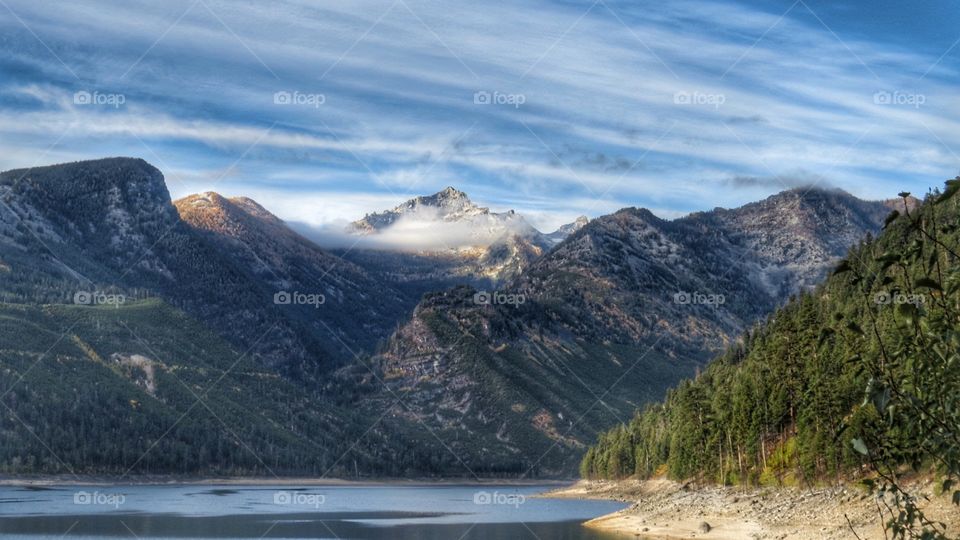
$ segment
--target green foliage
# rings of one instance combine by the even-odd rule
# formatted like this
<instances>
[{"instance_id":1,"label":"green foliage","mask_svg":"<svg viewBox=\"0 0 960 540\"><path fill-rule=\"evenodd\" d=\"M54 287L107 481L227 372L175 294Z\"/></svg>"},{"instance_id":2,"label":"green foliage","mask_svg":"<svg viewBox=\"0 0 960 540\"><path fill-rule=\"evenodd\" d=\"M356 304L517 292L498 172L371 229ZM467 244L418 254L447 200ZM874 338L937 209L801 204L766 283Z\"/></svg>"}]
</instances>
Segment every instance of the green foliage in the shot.
<instances>
[{"instance_id":1,"label":"green foliage","mask_svg":"<svg viewBox=\"0 0 960 540\"><path fill-rule=\"evenodd\" d=\"M618 438L602 437L584 466L588 476L622 477L634 474L648 476L665 464L670 475L677 478L699 476L721 482L759 482L761 475L782 479L787 469L803 468L798 474L807 477L837 474L843 464L856 461L850 450L838 449L834 439L846 414L858 403L860 383L855 372L846 365L846 356L819 346L819 325L827 324L829 317L817 306L818 298L805 293L713 363L697 379L685 381L669 392L663 405L650 406L636 417ZM617 446L630 443L635 459L624 466L611 467L606 454L620 452ZM789 441L792 449L774 462L767 458Z\"/></svg>"},{"instance_id":2,"label":"green foliage","mask_svg":"<svg viewBox=\"0 0 960 540\"><path fill-rule=\"evenodd\" d=\"M960 188L960 178L948 182L945 192L932 194L920 208L910 210L908 202L886 222L884 234L857 245L823 285L794 299L710 365L697 379L685 381L669 392L663 404L649 406L629 424L604 433L586 455L580 467L583 477L617 478L635 475L648 478L664 466L672 478L698 477L707 481L778 485L866 475L867 485L879 494L885 527L895 537L947 538L942 526L927 519L900 480L904 467L943 475L942 491L950 492L960 474L960 283L960 205L955 194ZM960 504L960 490L949 495Z\"/></svg>"},{"instance_id":3,"label":"green foliage","mask_svg":"<svg viewBox=\"0 0 960 540\"><path fill-rule=\"evenodd\" d=\"M0 303L0 471L5 474L108 474L307 475L352 476L357 470L369 475L402 475L408 467L430 471L427 451L414 451L407 435L385 427L371 430L369 417L348 407L338 406L279 376L175 308L153 299L119 306L22 305Z\"/></svg>"},{"instance_id":4,"label":"green foliage","mask_svg":"<svg viewBox=\"0 0 960 540\"><path fill-rule=\"evenodd\" d=\"M960 262L957 251L958 200L955 196L960 182L958 178L947 183L947 189L918 211L905 210L904 215L890 224L890 233L903 240L871 260L867 251L849 268L849 283L865 294L880 292L884 298L901 298L885 310L866 310L865 333L843 335L846 342L870 351L856 359L868 378L862 406L875 408L877 417L871 428L850 429L857 436L851 443L856 451L865 456L878 478L872 485L881 497L881 513L886 528L896 538L947 538L945 527L923 515L915 497L904 488L900 475L905 466L915 470L931 468L943 476L942 491L949 492L960 474L960 409L957 398L960 393ZM952 494L954 503L960 503L959 489Z\"/></svg>"}]
</instances>

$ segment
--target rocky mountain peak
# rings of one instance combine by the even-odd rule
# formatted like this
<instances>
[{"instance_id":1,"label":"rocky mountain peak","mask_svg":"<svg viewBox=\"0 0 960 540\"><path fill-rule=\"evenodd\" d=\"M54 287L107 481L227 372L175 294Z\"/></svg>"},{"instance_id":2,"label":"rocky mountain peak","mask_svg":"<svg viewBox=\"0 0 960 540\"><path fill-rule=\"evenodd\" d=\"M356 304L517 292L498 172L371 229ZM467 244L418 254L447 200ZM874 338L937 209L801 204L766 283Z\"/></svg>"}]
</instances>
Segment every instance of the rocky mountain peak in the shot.
<instances>
[{"instance_id":1,"label":"rocky mountain peak","mask_svg":"<svg viewBox=\"0 0 960 540\"><path fill-rule=\"evenodd\" d=\"M465 200L469 201L469 198L466 193L459 190L451 186L448 186L433 196L444 200Z\"/></svg>"},{"instance_id":2,"label":"rocky mountain peak","mask_svg":"<svg viewBox=\"0 0 960 540\"><path fill-rule=\"evenodd\" d=\"M576 457L581 428L563 421L572 415L581 417L597 399L582 383L615 389L603 397L612 410L636 408L638 397L663 391L658 382L688 374L794 294L818 282L858 240L879 230L888 211L882 202L861 201L843 192L827 190L791 190L743 207L700 212L669 221L641 208L628 208L595 219L500 286L500 298L484 291L456 290L424 298L410 322L399 329L380 357L387 371L398 376L389 383L407 391L416 413L463 455L501 456L507 461L522 444L540 445L558 454L550 459L560 466L564 452ZM499 375L494 384L484 377L495 369ZM463 425L479 426L465 435Z\"/></svg>"},{"instance_id":3,"label":"rocky mountain peak","mask_svg":"<svg viewBox=\"0 0 960 540\"><path fill-rule=\"evenodd\" d=\"M467 194L453 187L448 187L431 195L414 197L390 210L369 214L347 226L347 233L372 237L376 253L374 265L381 270L388 266L390 275L404 275L403 281L421 281L427 279L448 279L460 282L465 278L469 281L486 280L498 281L517 274L555 243L527 222L523 216L513 211L493 212L472 202ZM413 253L422 259L415 264L407 258L396 259L393 264L384 262L384 252L407 254ZM356 257L363 249L353 249L353 253ZM419 268L411 273L411 266Z\"/></svg>"},{"instance_id":4,"label":"rocky mountain peak","mask_svg":"<svg viewBox=\"0 0 960 540\"><path fill-rule=\"evenodd\" d=\"M466 193L451 187L447 187L435 194L415 197L389 210L368 214L362 219L354 222L348 227L348 231L354 233L369 234L381 231L393 225L402 218L407 217L422 219L450 221L458 221L472 216L489 215L489 209L479 207L470 200Z\"/></svg>"},{"instance_id":5,"label":"rocky mountain peak","mask_svg":"<svg viewBox=\"0 0 960 540\"><path fill-rule=\"evenodd\" d=\"M278 219L277 217L257 202L252 199L245 197L233 197L228 200L234 204L246 210L250 213L262 217L268 217Z\"/></svg>"},{"instance_id":6,"label":"rocky mountain peak","mask_svg":"<svg viewBox=\"0 0 960 540\"><path fill-rule=\"evenodd\" d=\"M417 197L405 203L396 209L416 210L425 207L431 207L439 209L442 215L445 219L462 217L462 215L469 214L489 213L488 209L479 207L471 201L467 194L452 187L448 187L443 190L432 195Z\"/></svg>"},{"instance_id":7,"label":"rocky mountain peak","mask_svg":"<svg viewBox=\"0 0 960 540\"><path fill-rule=\"evenodd\" d=\"M573 233L579 230L589 223L589 218L585 216L578 216L576 220L570 223L565 224L559 227L553 234L559 233L564 235L568 235Z\"/></svg>"}]
</instances>

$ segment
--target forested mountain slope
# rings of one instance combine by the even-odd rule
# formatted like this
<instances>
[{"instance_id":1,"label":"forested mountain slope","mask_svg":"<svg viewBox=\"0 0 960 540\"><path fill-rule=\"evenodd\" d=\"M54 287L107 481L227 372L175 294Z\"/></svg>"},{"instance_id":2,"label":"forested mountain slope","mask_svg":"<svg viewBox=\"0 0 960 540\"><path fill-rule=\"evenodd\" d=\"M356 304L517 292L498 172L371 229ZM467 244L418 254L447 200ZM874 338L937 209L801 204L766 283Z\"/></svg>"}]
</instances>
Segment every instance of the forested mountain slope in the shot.
<instances>
[{"instance_id":1,"label":"forested mountain slope","mask_svg":"<svg viewBox=\"0 0 960 540\"><path fill-rule=\"evenodd\" d=\"M960 262L960 181L958 177L941 193L931 194L919 210L904 206L889 217L882 235L858 244L828 280L812 292L800 294L709 365L703 373L671 389L664 402L645 407L630 423L608 431L587 453L580 468L584 477L618 478L636 474L645 477L664 472L677 479L696 477L719 482L772 484L806 482L860 475L869 464L868 477L888 493L900 493L897 478L902 466L935 471L947 478L942 487L948 491L960 470ZM913 526L912 499L905 496L895 502L906 511L890 514L894 524Z\"/></svg>"},{"instance_id":2,"label":"forested mountain slope","mask_svg":"<svg viewBox=\"0 0 960 540\"><path fill-rule=\"evenodd\" d=\"M193 319L156 299L119 305L88 306L68 305L29 306L0 303L0 435L0 471L7 473L116 474L282 475L287 474L345 476L361 469L369 474L397 474L390 458L396 454L382 449L411 443L385 427L368 433L369 419L345 407L322 401L259 363L250 353L233 347Z\"/></svg>"}]
</instances>

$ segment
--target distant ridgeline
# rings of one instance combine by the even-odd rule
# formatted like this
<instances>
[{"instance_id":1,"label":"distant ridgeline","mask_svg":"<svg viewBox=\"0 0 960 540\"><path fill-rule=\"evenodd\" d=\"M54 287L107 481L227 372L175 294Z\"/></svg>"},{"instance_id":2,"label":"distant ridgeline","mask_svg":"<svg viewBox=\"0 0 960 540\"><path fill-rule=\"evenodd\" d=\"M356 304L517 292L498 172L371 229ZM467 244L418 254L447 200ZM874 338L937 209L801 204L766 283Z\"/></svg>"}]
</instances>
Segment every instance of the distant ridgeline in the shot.
<instances>
[{"instance_id":1,"label":"distant ridgeline","mask_svg":"<svg viewBox=\"0 0 960 540\"><path fill-rule=\"evenodd\" d=\"M702 374L673 388L663 402L646 406L631 422L606 432L586 454L581 465L581 476L595 478L648 477L665 473L675 479L695 478L724 483L773 484L810 482L832 478L858 477L868 464L867 485L896 485L896 472L906 466L942 474L944 491L954 485L960 460L960 259L958 178L947 182L946 190L930 194L918 209L902 206L889 217L881 235L862 242L823 284L810 293L801 293L709 365ZM960 502L960 492L954 492L954 502Z\"/></svg>"}]
</instances>

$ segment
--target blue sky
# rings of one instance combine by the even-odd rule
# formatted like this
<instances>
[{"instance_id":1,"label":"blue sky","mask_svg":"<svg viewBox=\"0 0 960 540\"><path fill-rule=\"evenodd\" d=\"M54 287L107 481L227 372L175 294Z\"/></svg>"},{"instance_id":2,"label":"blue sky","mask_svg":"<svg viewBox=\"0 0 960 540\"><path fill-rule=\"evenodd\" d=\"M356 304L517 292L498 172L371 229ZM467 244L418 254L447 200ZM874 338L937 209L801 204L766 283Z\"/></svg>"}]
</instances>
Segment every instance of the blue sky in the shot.
<instances>
[{"instance_id":1,"label":"blue sky","mask_svg":"<svg viewBox=\"0 0 960 540\"><path fill-rule=\"evenodd\" d=\"M680 1L500 2L395 0L334 2L270 2L199 0L152 2L47 2L0 0L0 169L118 155L140 156L162 169L174 197L207 190L253 197L285 219L318 224L356 217L453 184L494 209L516 208L546 231L583 213L593 217L626 206L643 206L666 218L720 206L735 206L798 185L834 186L866 198L885 198L905 189L920 194L960 171L960 10L954 1L933 0L912 5L890 1ZM77 93L88 92L93 103L84 103Z\"/></svg>"}]
</instances>

